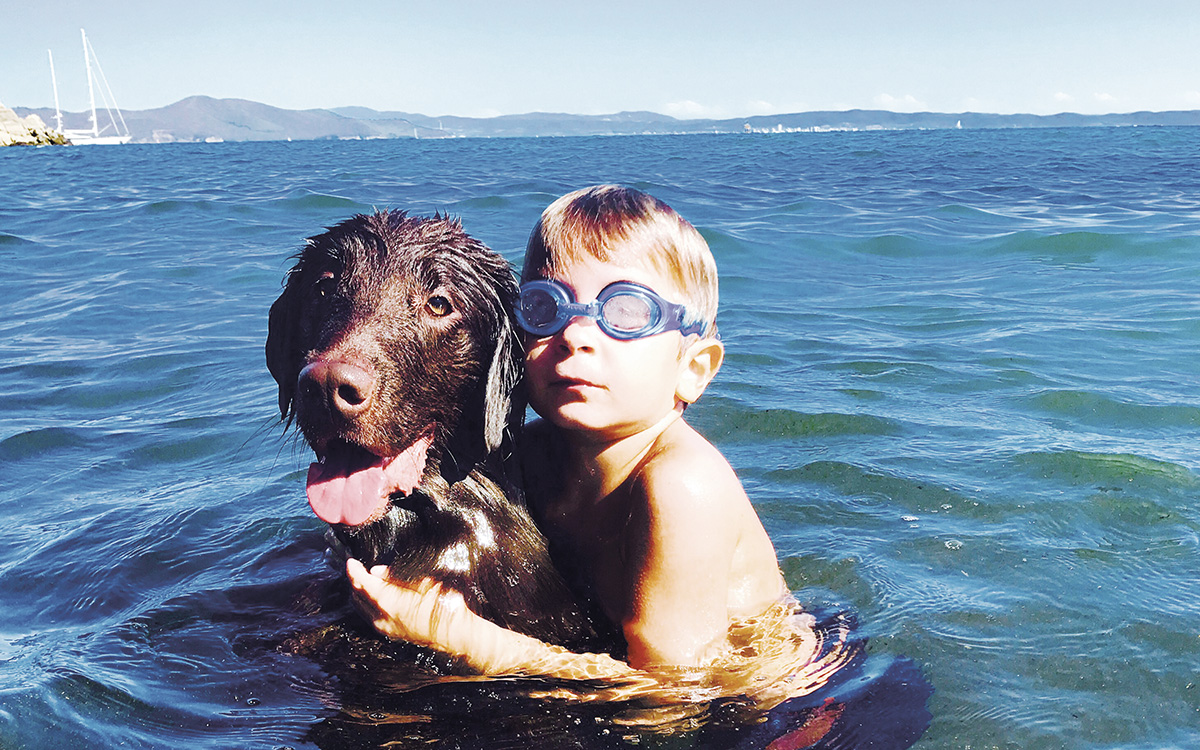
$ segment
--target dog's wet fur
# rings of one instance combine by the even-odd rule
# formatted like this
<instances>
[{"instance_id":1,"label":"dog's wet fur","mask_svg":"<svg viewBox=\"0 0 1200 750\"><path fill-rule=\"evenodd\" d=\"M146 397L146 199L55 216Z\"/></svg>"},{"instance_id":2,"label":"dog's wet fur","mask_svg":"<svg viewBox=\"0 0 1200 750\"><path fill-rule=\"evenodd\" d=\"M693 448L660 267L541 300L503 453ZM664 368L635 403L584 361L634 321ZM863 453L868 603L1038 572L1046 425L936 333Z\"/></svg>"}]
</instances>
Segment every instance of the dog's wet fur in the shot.
<instances>
[{"instance_id":1,"label":"dog's wet fur","mask_svg":"<svg viewBox=\"0 0 1200 750\"><path fill-rule=\"evenodd\" d=\"M551 562L546 541L528 515L508 469L525 406L518 394L523 355L512 312L519 291L507 261L464 233L459 222L445 217L419 218L394 210L351 218L308 240L287 275L285 288L271 308L266 353L268 368L277 382L281 419L295 426L320 459L352 466L399 454L419 440L430 441L415 489L394 492L364 524L330 524L339 545L366 565L387 564L393 578L406 582L430 577L459 592L475 613L513 630L568 647L596 646L595 627Z\"/></svg>"}]
</instances>

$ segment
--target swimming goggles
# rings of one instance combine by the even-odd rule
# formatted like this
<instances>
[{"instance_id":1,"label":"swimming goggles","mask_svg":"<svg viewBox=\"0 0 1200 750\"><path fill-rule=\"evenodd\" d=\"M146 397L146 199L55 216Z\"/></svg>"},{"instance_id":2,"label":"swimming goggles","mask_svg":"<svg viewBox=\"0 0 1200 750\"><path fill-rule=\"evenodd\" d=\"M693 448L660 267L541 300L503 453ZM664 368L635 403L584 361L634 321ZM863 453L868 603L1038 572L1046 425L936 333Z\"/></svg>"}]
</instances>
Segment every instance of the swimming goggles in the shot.
<instances>
[{"instance_id":1,"label":"swimming goggles","mask_svg":"<svg viewBox=\"0 0 1200 750\"><path fill-rule=\"evenodd\" d=\"M564 329L572 318L583 317L594 319L601 330L613 339L627 341L677 329L684 335L703 333L703 322L686 322L687 311L685 306L667 301L645 286L630 281L618 281L606 286L592 303L582 304L577 302L571 289L557 280L535 280L521 284L516 316L521 328L538 337L554 335Z\"/></svg>"}]
</instances>

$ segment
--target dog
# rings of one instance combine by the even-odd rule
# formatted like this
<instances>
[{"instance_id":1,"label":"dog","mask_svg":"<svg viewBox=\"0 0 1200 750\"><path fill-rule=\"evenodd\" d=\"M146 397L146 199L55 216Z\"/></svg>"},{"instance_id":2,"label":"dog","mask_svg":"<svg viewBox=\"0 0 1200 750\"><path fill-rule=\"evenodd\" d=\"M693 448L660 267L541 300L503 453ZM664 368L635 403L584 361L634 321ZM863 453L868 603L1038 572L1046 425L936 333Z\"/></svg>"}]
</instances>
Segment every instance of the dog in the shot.
<instances>
[{"instance_id":1,"label":"dog","mask_svg":"<svg viewBox=\"0 0 1200 750\"><path fill-rule=\"evenodd\" d=\"M266 362L277 384L281 421L297 428L318 459L308 471L307 494L312 511L329 525L338 546L367 565L387 564L391 578L407 582L429 577L462 594L472 611L505 627L559 645L576 648L595 645L598 629L551 562L547 542L531 519L512 479L514 441L524 418L524 400L518 395L524 357L512 311L519 291L508 262L463 232L460 221L441 216L411 217L401 210L354 216L307 240L269 312Z\"/></svg>"}]
</instances>

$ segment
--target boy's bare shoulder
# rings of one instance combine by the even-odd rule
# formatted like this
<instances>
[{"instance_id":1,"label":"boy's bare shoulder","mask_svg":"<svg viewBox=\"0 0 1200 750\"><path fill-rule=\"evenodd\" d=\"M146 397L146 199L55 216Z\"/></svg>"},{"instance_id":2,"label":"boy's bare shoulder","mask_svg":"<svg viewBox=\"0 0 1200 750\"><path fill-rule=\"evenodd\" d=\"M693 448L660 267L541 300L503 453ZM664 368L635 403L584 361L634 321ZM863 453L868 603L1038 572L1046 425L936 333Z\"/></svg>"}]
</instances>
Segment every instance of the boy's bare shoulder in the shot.
<instances>
[{"instance_id":1,"label":"boy's bare shoulder","mask_svg":"<svg viewBox=\"0 0 1200 750\"><path fill-rule=\"evenodd\" d=\"M657 441L647 461L647 465L654 465L659 471L666 470L693 469L708 474L732 474L732 469L720 451L710 442L684 421L681 419L669 427Z\"/></svg>"},{"instance_id":2,"label":"boy's bare shoulder","mask_svg":"<svg viewBox=\"0 0 1200 750\"><path fill-rule=\"evenodd\" d=\"M733 469L718 449L681 419L665 433L642 465L638 478L648 503L655 505L664 502L685 502L710 506L746 502L745 492Z\"/></svg>"}]
</instances>

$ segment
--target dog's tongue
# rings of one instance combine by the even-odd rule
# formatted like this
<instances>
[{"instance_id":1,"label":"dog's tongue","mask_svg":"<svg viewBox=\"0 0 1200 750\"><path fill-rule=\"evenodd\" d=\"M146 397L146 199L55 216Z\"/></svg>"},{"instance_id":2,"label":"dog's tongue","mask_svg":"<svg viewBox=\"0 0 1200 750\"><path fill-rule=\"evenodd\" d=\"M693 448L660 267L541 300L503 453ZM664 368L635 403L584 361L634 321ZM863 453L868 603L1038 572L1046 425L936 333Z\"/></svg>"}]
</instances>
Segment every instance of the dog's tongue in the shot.
<instances>
[{"instance_id":1,"label":"dog's tongue","mask_svg":"<svg viewBox=\"0 0 1200 750\"><path fill-rule=\"evenodd\" d=\"M391 494L398 492L409 494L419 483L425 467L427 451L433 437L428 434L419 438L407 449L392 458L382 458L355 446L340 442L331 444L324 461L310 465L307 481L307 494L310 506L318 517L331 524L361 525L386 509Z\"/></svg>"}]
</instances>

